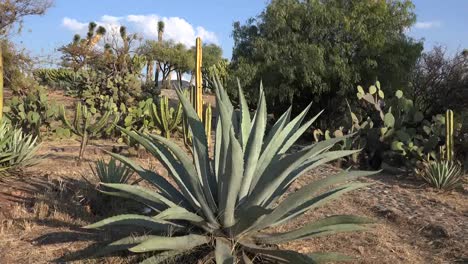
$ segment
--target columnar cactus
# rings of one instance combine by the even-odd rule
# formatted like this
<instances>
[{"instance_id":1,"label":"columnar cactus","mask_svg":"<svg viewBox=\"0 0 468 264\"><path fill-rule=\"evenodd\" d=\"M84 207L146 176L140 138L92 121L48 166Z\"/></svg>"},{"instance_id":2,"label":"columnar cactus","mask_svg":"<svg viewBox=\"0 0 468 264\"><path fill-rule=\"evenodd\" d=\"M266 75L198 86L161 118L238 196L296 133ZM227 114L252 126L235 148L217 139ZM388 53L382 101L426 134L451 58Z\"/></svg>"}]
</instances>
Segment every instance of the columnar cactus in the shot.
<instances>
[{"instance_id":1,"label":"columnar cactus","mask_svg":"<svg viewBox=\"0 0 468 264\"><path fill-rule=\"evenodd\" d=\"M196 58L195 81L195 87L192 88L191 100L194 107L200 119L202 119L203 111L202 85L202 47L201 38L198 37L196 40Z\"/></svg>"},{"instance_id":2,"label":"columnar cactus","mask_svg":"<svg viewBox=\"0 0 468 264\"><path fill-rule=\"evenodd\" d=\"M79 156L79 161L83 158L85 150L89 140L93 138L97 137L103 134L109 134L114 127L120 117L114 113L114 119L110 122L113 112L108 111L103 114L98 118L90 112L86 106L81 104L82 103L77 103L73 122L71 124L66 116L65 107L62 105L60 109L60 116L65 126L73 133L81 137L81 142Z\"/></svg>"},{"instance_id":3,"label":"columnar cactus","mask_svg":"<svg viewBox=\"0 0 468 264\"><path fill-rule=\"evenodd\" d=\"M445 121L446 125L446 146L447 160L450 161L453 159L453 152L454 154L453 145L454 123L453 122L453 111L451 110L447 110L446 113Z\"/></svg>"},{"instance_id":4,"label":"columnar cactus","mask_svg":"<svg viewBox=\"0 0 468 264\"><path fill-rule=\"evenodd\" d=\"M179 103L177 110L169 106L169 101L167 96L162 96L158 104L152 104L151 114L152 120L154 125L161 131L162 135L169 139L171 132L175 130L181 124L182 120L182 105Z\"/></svg>"}]
</instances>

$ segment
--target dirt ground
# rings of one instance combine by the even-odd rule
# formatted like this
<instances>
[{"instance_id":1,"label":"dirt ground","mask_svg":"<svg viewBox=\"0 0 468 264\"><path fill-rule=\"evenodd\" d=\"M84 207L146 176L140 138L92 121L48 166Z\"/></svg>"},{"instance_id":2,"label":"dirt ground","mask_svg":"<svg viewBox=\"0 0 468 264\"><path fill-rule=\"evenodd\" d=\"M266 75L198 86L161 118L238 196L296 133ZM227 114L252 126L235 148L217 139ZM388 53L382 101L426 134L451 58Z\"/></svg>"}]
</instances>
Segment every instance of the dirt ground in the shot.
<instances>
[{"instance_id":1,"label":"dirt ground","mask_svg":"<svg viewBox=\"0 0 468 264\"><path fill-rule=\"evenodd\" d=\"M466 181L462 189L449 192L438 192L413 179L404 178L399 175L389 175L382 174L363 180L373 184L363 189L351 192L340 199L314 211L309 212L298 220L278 228L277 231L283 231L324 216L339 214L353 214L370 217L376 220L376 226L366 232L335 235L286 244L284 248L297 250L302 252L321 251L330 251L341 252L357 258L355 263L468 263L468 188ZM114 214L123 208L122 204L97 204L96 191L83 178L92 179L90 163L102 157L109 157L101 149L111 150L117 143L109 141L95 141L88 147L86 160L78 164L77 159L79 144L75 139L44 141L39 152L44 156L40 163L10 177L0 179L0 263L49 263L88 245L87 239L97 239L95 234L85 232L80 227ZM330 165L310 172L298 180L292 187L291 192L307 183L339 170ZM139 157L130 155L144 166L166 174L160 163L152 157L141 152ZM116 256L82 263L131 263L133 258ZM123 154L130 154L124 149Z\"/></svg>"}]
</instances>

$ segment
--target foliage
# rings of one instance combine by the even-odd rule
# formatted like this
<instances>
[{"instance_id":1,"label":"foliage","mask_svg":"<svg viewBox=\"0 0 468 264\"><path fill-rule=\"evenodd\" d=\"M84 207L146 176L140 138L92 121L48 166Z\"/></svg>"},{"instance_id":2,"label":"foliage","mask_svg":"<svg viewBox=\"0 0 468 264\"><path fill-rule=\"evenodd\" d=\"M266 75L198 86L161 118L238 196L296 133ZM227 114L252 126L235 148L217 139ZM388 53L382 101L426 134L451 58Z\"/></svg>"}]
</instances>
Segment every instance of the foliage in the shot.
<instances>
[{"instance_id":1,"label":"foliage","mask_svg":"<svg viewBox=\"0 0 468 264\"><path fill-rule=\"evenodd\" d=\"M0 1L0 35L7 35L13 29L15 25L19 23L18 31L20 31L24 17L34 15L43 15L46 11L46 10L52 6L53 1L49 0L10 0L6 1Z\"/></svg>"},{"instance_id":2,"label":"foliage","mask_svg":"<svg viewBox=\"0 0 468 264\"><path fill-rule=\"evenodd\" d=\"M118 163L118 162L115 158L111 158L109 162L105 162L103 159L99 159L95 164L96 167L90 166L94 176L102 183L121 184L127 184L134 172L133 170L126 165L122 163Z\"/></svg>"},{"instance_id":3,"label":"foliage","mask_svg":"<svg viewBox=\"0 0 468 264\"><path fill-rule=\"evenodd\" d=\"M90 62L92 62L100 59L100 57L104 57L95 47L97 43L101 40L102 36L106 34L105 28L101 26L98 27L96 23L90 22L88 26L88 32L86 38L82 38L79 34L74 35L72 42L57 49L62 53L62 66L73 69L76 72L81 69L88 66Z\"/></svg>"},{"instance_id":4,"label":"foliage","mask_svg":"<svg viewBox=\"0 0 468 264\"><path fill-rule=\"evenodd\" d=\"M57 119L58 109L58 105L54 102L49 101L46 90L42 87L39 86L25 95L15 95L6 103L5 114L8 119L16 126L22 129L24 133L39 137L41 136L41 128L46 128L47 131L50 131L52 122Z\"/></svg>"},{"instance_id":5,"label":"foliage","mask_svg":"<svg viewBox=\"0 0 468 264\"><path fill-rule=\"evenodd\" d=\"M306 147L296 153L288 153L289 149L314 121L318 116L301 125L307 113L308 108L290 122L290 109L280 118L269 133L265 134L267 113L265 95L262 88L255 118L251 120L244 96L240 90L241 109L238 115L222 87L217 88L217 107L219 111L214 159L210 159L203 124L188 100L178 88L177 92L192 132L192 158L174 142L162 136L124 130L127 134L139 142L165 165L177 187L153 171L144 169L126 157L116 154L110 154L133 169L144 179L156 187L159 191L123 184L101 184L101 189L104 193L134 199L145 204L155 211L150 215L127 214L111 217L90 225L85 228L112 228L121 224L133 227L128 236L101 248L96 254L101 255L123 250L139 253L154 252L146 262L154 261L169 254L178 255L203 244L214 251L210 254L217 263L235 263L241 259L252 264L251 255L261 260L280 261L284 263L313 263L323 257L320 261L336 261L345 257L335 253L317 253L305 254L278 249L275 245L286 242L342 232L365 230L371 222L368 218L345 215L330 216L288 232L280 233L270 233L265 229L293 220L308 210L315 208L348 192L368 185L361 183L346 183L355 178L372 174L364 171L344 171L309 184L293 193L287 193L288 187L307 170L358 151L328 151L340 138L323 141ZM141 228L147 229L142 235L136 235L134 231ZM285 199L279 200L285 194Z\"/></svg>"},{"instance_id":6,"label":"foliage","mask_svg":"<svg viewBox=\"0 0 468 264\"><path fill-rule=\"evenodd\" d=\"M129 73L121 73L109 76L105 72L99 71L88 71L83 73L80 77L76 79L75 86L78 87L77 94L78 97L83 99L92 112L103 112L112 110L115 111L122 105L129 107L136 104L141 94L141 82L138 75Z\"/></svg>"},{"instance_id":7,"label":"foliage","mask_svg":"<svg viewBox=\"0 0 468 264\"><path fill-rule=\"evenodd\" d=\"M80 72L75 72L69 69L63 68L41 68L33 71L33 76L39 83L41 85L47 86L55 89L59 88L67 90L71 89L76 79Z\"/></svg>"},{"instance_id":8,"label":"foliage","mask_svg":"<svg viewBox=\"0 0 468 264\"><path fill-rule=\"evenodd\" d=\"M107 111L101 115L102 114L94 114L84 105L79 102L78 101L74 115L74 119L72 123L70 123L66 115L65 107L62 105L60 109L60 116L64 125L73 133L81 137L81 142L79 156L80 161L84 156L85 149L90 139L96 138L105 134L109 134L114 127L120 116L110 111ZM112 114L115 117L112 121Z\"/></svg>"},{"instance_id":9,"label":"foliage","mask_svg":"<svg viewBox=\"0 0 468 264\"><path fill-rule=\"evenodd\" d=\"M237 77L241 78L242 84L246 87L247 99L257 94L256 83L262 80L266 88L267 101L275 114L282 113L293 101L295 107L292 112L297 113L309 101L314 101L312 108L315 112L325 108L328 114L323 118L327 126L336 126L336 122L347 110L343 98L352 98L354 87L359 83L367 85L373 83L378 75L386 84L390 92L406 84L408 73L422 50L422 45L407 37L404 33L415 21L412 3L408 0L376 1L372 0L356 1L339 0L321 1L277 0L271 2L258 17L249 19L245 24L234 23L234 45L231 69L234 77L229 81L235 84Z\"/></svg>"},{"instance_id":10,"label":"foliage","mask_svg":"<svg viewBox=\"0 0 468 264\"><path fill-rule=\"evenodd\" d=\"M463 177L463 172L461 167L458 163L454 161L444 160L439 160L435 161L425 161L423 164L423 168L416 171L419 176L428 183L435 188L440 189L449 190L457 187L461 184Z\"/></svg>"},{"instance_id":11,"label":"foliage","mask_svg":"<svg viewBox=\"0 0 468 264\"><path fill-rule=\"evenodd\" d=\"M459 113L468 109L468 100L462 100L462 98L468 98L468 53L459 52L452 57L447 56L445 50L440 47L436 47L430 51L422 54L417 63L414 69L411 73L409 95L424 114L427 117L438 114L444 109L451 109Z\"/></svg>"},{"instance_id":12,"label":"foliage","mask_svg":"<svg viewBox=\"0 0 468 264\"><path fill-rule=\"evenodd\" d=\"M153 104L153 99L151 98L138 102L135 106L127 107L125 105L121 105L119 113L120 113L121 117L118 123L119 126L129 130L135 130L140 132L144 132L154 127L151 115ZM139 145L124 133L122 133L118 130L116 131L119 135L118 142L124 142L130 146L136 147Z\"/></svg>"},{"instance_id":13,"label":"foliage","mask_svg":"<svg viewBox=\"0 0 468 264\"><path fill-rule=\"evenodd\" d=\"M155 127L159 129L164 137L169 138L172 132L178 128L182 121L182 104L180 103L178 104L177 109L175 109L169 105L169 101L167 96L162 96L157 104L153 104L150 111L151 115L152 121Z\"/></svg>"},{"instance_id":14,"label":"foliage","mask_svg":"<svg viewBox=\"0 0 468 264\"><path fill-rule=\"evenodd\" d=\"M24 134L20 129L16 129L4 121L0 120L0 175L6 171L33 165L36 161L35 155L39 147L36 136Z\"/></svg>"},{"instance_id":15,"label":"foliage","mask_svg":"<svg viewBox=\"0 0 468 264\"><path fill-rule=\"evenodd\" d=\"M23 94L30 89L34 88L37 84L33 79L24 73L30 72L32 65L32 60L24 50L17 49L14 44L14 43L6 39L0 39L0 46L2 55L3 63L3 76L4 86L10 89L15 93L19 94Z\"/></svg>"}]
</instances>

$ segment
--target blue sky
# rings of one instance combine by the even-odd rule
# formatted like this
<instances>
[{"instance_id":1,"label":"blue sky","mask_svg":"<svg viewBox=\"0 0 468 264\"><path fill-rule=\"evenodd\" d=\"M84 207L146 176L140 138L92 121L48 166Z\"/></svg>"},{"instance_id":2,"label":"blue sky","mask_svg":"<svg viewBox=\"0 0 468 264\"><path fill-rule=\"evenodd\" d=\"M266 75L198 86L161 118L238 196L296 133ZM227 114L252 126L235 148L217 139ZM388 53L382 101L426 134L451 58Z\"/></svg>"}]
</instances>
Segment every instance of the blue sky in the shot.
<instances>
[{"instance_id":1,"label":"blue sky","mask_svg":"<svg viewBox=\"0 0 468 264\"><path fill-rule=\"evenodd\" d=\"M167 36L188 45L199 35L208 42L213 42L222 46L225 57L230 58L233 44L231 36L232 30L232 22L237 21L243 21L261 12L268 1L264 0L238 0L234 1L210 0L197 1L183 0L162 1L158 0L136 0L132 1L116 0L56 0L53 8L43 17L31 17L26 19L22 33L14 38L15 42L20 43L25 48L31 51L33 55L49 55L58 47L69 42L74 34L86 32L86 24L91 20L110 27L122 24L128 25L130 31L138 31L148 38L156 37L156 20L163 19L166 23ZM408 34L418 39L425 38L426 50L434 45L444 45L451 52L468 47L468 0L414 0L418 21Z\"/></svg>"}]
</instances>

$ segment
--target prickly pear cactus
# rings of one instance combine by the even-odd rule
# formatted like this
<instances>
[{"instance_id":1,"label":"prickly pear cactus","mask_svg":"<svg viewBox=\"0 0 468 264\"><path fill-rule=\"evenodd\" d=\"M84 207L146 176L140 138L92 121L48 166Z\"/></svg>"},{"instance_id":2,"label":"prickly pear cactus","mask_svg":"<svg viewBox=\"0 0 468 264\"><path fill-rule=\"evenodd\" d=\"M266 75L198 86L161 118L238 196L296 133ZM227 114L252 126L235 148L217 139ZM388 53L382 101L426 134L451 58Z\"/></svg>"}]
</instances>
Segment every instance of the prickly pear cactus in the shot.
<instances>
[{"instance_id":1,"label":"prickly pear cactus","mask_svg":"<svg viewBox=\"0 0 468 264\"><path fill-rule=\"evenodd\" d=\"M49 101L46 90L42 87L38 87L23 96L19 95L13 96L7 103L5 109L5 113L8 119L16 126L21 128L24 133L40 137L41 135L41 130L44 129L48 133L51 129L51 123L57 118L58 112L58 105L54 102Z\"/></svg>"}]
</instances>

